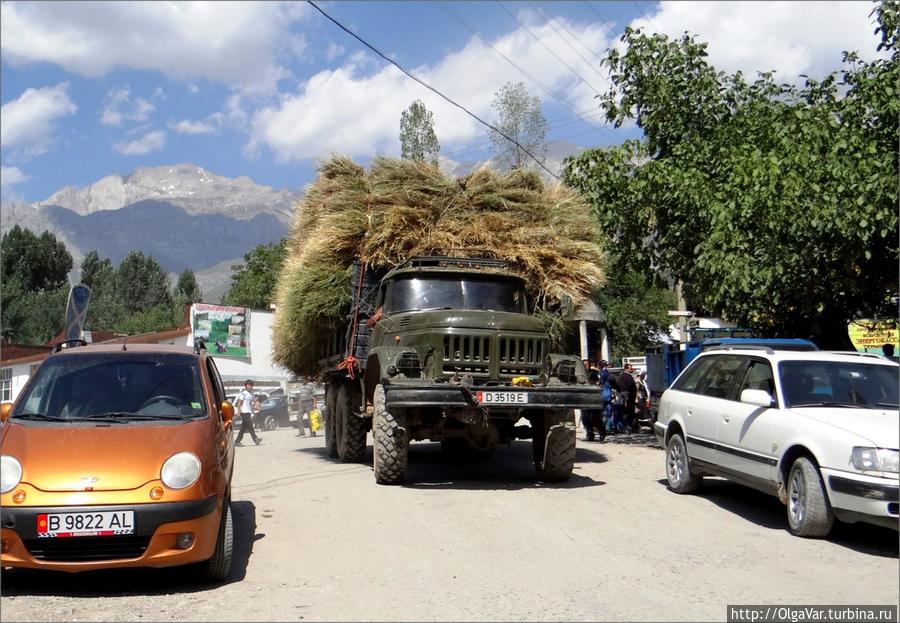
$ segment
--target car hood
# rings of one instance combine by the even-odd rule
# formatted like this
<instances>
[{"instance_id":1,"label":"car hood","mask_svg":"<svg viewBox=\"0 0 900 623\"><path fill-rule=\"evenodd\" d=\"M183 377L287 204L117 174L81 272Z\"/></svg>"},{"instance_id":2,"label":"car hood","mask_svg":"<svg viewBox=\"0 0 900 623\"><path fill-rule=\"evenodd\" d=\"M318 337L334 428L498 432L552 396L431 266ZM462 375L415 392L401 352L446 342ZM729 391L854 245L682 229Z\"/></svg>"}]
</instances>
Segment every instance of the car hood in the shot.
<instances>
[{"instance_id":1,"label":"car hood","mask_svg":"<svg viewBox=\"0 0 900 623\"><path fill-rule=\"evenodd\" d=\"M861 439L875 447L892 448L897 448L900 435L900 411L887 409L866 409L831 407L803 407L790 409L799 416L825 424L847 432Z\"/></svg>"},{"instance_id":2,"label":"car hood","mask_svg":"<svg viewBox=\"0 0 900 623\"><path fill-rule=\"evenodd\" d=\"M175 425L134 426L130 425L96 426L91 425L59 426L40 426L5 423L2 441L2 453L16 457L21 462L23 470L22 481L46 492L83 491L90 486L95 491L129 490L138 488L150 481L158 479L163 462L173 454L187 450L196 452L194 440L204 420Z\"/></svg>"}]
</instances>

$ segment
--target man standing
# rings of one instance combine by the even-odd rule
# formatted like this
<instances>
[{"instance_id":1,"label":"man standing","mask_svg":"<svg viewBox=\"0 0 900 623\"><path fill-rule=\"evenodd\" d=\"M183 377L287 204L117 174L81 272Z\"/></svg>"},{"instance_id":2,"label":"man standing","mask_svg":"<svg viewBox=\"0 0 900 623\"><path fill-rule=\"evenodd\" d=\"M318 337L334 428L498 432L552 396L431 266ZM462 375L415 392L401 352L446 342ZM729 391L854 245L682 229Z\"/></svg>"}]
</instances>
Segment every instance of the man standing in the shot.
<instances>
[{"instance_id":1,"label":"man standing","mask_svg":"<svg viewBox=\"0 0 900 623\"><path fill-rule=\"evenodd\" d=\"M255 444L259 445L262 441L256 434L253 425L253 405L256 400L252 390L254 385L253 381L249 379L245 381L244 390L237 396L236 406L241 416L241 427L237 438L235 442L235 446L242 446L241 442L245 432L249 432Z\"/></svg>"},{"instance_id":2,"label":"man standing","mask_svg":"<svg viewBox=\"0 0 900 623\"><path fill-rule=\"evenodd\" d=\"M628 432L634 432L637 428L635 413L636 397L637 389L635 381L632 375L633 369L632 364L626 363L624 366L623 371L617 379L619 388L624 395L622 396L624 404L624 421Z\"/></svg>"}]
</instances>

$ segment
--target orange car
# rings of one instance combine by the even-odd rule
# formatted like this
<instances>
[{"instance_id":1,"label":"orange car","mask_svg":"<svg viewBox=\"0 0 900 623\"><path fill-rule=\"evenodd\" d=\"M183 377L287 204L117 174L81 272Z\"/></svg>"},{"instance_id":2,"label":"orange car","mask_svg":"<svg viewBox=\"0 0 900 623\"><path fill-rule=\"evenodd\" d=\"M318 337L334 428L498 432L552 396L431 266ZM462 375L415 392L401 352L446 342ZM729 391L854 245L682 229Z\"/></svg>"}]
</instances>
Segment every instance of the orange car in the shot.
<instances>
[{"instance_id":1,"label":"orange car","mask_svg":"<svg viewBox=\"0 0 900 623\"><path fill-rule=\"evenodd\" d=\"M205 350L163 345L114 345L70 347L48 357L32 376L15 403L0 405L0 529L2 566L40 568L72 572L117 567L160 567L195 563L209 580L224 581L231 566L233 540L230 491L234 454L232 430L233 406L225 400L222 383L212 358Z\"/></svg>"}]
</instances>

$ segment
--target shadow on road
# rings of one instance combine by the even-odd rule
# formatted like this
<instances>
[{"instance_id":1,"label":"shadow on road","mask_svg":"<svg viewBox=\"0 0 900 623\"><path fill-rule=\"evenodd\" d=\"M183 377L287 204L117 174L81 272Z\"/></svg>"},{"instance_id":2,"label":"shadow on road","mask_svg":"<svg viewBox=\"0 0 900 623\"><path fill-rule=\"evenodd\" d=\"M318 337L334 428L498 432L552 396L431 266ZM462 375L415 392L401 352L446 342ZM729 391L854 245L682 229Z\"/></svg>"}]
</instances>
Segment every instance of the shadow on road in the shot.
<instances>
[{"instance_id":1,"label":"shadow on road","mask_svg":"<svg viewBox=\"0 0 900 623\"><path fill-rule=\"evenodd\" d=\"M710 501L720 507L764 528L782 531L788 531L785 506L775 497L723 479L705 478L702 487L696 495ZM848 524L835 520L833 529L827 540L833 543L861 553L884 557L898 558L898 546L897 531L864 523ZM664 486L668 486L667 479L659 479L659 483Z\"/></svg>"},{"instance_id":2,"label":"shadow on road","mask_svg":"<svg viewBox=\"0 0 900 623\"><path fill-rule=\"evenodd\" d=\"M30 595L51 595L78 598L93 598L100 596L164 595L174 593L190 593L211 590L244 579L255 541L264 538L266 534L256 533L256 506L250 501L232 501L234 539L233 560L229 575L224 583L210 583L203 578L203 564L158 569L150 568L125 568L94 571L72 574L63 572L27 569L3 570L1 596Z\"/></svg>"}]
</instances>

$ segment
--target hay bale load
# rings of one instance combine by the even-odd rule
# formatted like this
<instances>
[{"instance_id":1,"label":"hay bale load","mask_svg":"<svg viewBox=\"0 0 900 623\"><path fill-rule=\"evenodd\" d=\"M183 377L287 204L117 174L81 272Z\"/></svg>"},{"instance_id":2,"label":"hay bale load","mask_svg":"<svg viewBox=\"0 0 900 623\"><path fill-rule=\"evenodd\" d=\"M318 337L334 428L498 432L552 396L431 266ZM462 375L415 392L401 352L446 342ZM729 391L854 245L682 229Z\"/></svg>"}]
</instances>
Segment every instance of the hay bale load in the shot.
<instances>
[{"instance_id":1,"label":"hay bale load","mask_svg":"<svg viewBox=\"0 0 900 623\"><path fill-rule=\"evenodd\" d=\"M288 256L278 281L274 347L275 360L301 376L317 376L323 344L337 331L345 332L351 300L350 270L355 259L372 268L389 269L400 265L412 256L433 255L506 260L511 270L523 277L536 310L555 310L568 298L577 306L603 281L603 264L598 227L587 204L574 192L559 185L547 186L535 172L518 170L502 174L483 168L457 180L446 176L432 165L388 158L376 158L368 171L346 157L335 156L320 164L318 178L311 184L297 207L297 215L288 242Z\"/></svg>"}]
</instances>

